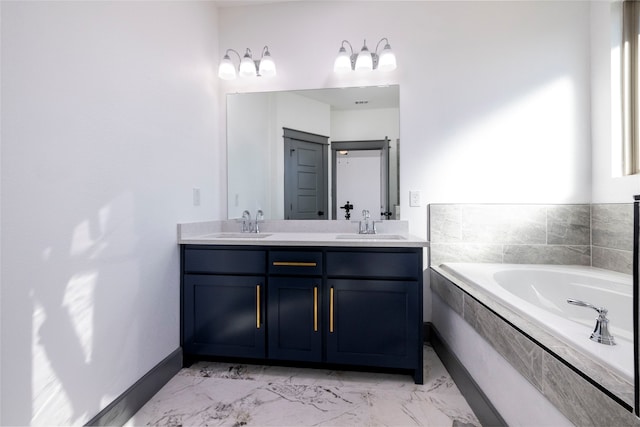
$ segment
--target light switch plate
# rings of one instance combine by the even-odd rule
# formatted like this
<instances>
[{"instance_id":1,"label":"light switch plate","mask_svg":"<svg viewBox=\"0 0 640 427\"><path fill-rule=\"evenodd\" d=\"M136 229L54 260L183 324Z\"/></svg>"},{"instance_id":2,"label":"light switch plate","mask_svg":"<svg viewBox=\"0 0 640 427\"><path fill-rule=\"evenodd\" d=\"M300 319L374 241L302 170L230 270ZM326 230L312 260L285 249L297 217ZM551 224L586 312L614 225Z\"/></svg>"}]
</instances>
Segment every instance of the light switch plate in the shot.
<instances>
[{"instance_id":1,"label":"light switch plate","mask_svg":"<svg viewBox=\"0 0 640 427\"><path fill-rule=\"evenodd\" d=\"M410 207L419 207L421 204L421 196L420 191L410 191Z\"/></svg>"}]
</instances>

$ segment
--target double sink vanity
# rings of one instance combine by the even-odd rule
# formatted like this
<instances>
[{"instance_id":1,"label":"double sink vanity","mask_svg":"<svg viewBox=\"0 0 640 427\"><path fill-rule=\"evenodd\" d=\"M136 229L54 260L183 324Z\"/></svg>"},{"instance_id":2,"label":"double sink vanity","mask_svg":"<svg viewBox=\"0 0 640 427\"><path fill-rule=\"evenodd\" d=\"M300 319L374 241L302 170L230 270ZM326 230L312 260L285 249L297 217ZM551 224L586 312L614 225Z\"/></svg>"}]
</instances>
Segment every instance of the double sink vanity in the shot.
<instances>
[{"instance_id":1,"label":"double sink vanity","mask_svg":"<svg viewBox=\"0 0 640 427\"><path fill-rule=\"evenodd\" d=\"M423 250L426 240L409 235L407 221L385 221L380 224L378 234L358 234L350 221L268 221L261 225L261 233L240 233L236 220L182 224L177 227L181 258L181 343L186 363L205 357L248 359L260 362L342 367L392 368L412 373L415 383L422 384L423 272Z\"/></svg>"}]
</instances>

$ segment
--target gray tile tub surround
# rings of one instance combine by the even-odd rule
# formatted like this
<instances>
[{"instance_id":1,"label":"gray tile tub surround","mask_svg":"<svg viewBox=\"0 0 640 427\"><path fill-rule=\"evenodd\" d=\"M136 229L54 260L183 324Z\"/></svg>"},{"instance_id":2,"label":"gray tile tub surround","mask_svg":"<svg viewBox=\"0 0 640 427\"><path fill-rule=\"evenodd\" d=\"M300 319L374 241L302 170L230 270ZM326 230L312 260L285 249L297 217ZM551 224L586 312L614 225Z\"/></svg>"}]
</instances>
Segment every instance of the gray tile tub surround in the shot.
<instances>
[{"instance_id":1,"label":"gray tile tub surround","mask_svg":"<svg viewBox=\"0 0 640 427\"><path fill-rule=\"evenodd\" d=\"M589 204L562 205L471 204L430 204L428 214L431 265L438 265L444 262L471 262L591 265L590 229L591 215Z\"/></svg>"},{"instance_id":2,"label":"gray tile tub surround","mask_svg":"<svg viewBox=\"0 0 640 427\"><path fill-rule=\"evenodd\" d=\"M430 270L432 290L513 366L529 382L570 420L577 425L589 425L594 426L609 425L613 426L640 425L640 420L624 407L566 364L570 364L577 369L588 374L602 373L602 369L593 368L595 363L574 351L543 330L536 327L498 304L485 295L479 294L470 295L475 290L469 285L457 280L436 267ZM600 377L590 376L594 381L598 382L629 405L633 400L633 390L631 385L626 383L614 374Z\"/></svg>"},{"instance_id":3,"label":"gray tile tub surround","mask_svg":"<svg viewBox=\"0 0 640 427\"><path fill-rule=\"evenodd\" d=\"M623 204L592 204L591 209L592 258L592 266L607 269L627 274L632 274L632 264L633 254L632 250L633 238L633 204L628 202Z\"/></svg>"}]
</instances>

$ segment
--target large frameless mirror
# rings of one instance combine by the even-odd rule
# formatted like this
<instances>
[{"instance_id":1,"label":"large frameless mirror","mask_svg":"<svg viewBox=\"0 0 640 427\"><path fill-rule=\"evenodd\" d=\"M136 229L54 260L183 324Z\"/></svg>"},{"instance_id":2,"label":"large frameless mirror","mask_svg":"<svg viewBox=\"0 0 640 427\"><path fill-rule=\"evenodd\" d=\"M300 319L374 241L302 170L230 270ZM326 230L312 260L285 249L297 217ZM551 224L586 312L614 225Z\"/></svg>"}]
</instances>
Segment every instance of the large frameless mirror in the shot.
<instances>
[{"instance_id":1,"label":"large frameless mirror","mask_svg":"<svg viewBox=\"0 0 640 427\"><path fill-rule=\"evenodd\" d=\"M228 218L239 218L244 210L251 212L262 210L266 219L338 219L359 218L363 210L367 210L373 219L400 219L398 186L400 137L399 132L399 86L387 86L232 94L227 95Z\"/></svg>"}]
</instances>

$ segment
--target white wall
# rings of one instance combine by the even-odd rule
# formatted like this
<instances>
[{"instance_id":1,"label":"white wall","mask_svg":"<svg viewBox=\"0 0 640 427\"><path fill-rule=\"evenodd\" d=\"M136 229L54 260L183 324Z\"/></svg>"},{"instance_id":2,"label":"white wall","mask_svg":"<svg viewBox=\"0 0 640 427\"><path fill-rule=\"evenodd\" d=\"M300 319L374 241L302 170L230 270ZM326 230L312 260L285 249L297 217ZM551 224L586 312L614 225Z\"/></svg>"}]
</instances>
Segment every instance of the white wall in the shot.
<instances>
[{"instance_id":1,"label":"white wall","mask_svg":"<svg viewBox=\"0 0 640 427\"><path fill-rule=\"evenodd\" d=\"M366 140L381 140L387 137L394 142L400 137L399 120L399 110L396 108L385 108L381 109L345 110L338 110L332 111L331 118L331 132L332 140L337 141Z\"/></svg>"},{"instance_id":2,"label":"white wall","mask_svg":"<svg viewBox=\"0 0 640 427\"><path fill-rule=\"evenodd\" d=\"M426 237L426 204L437 202L512 202L542 203L589 202L591 197L589 34L590 8L586 2L322 2L306 1L219 9L220 49L251 47L255 52L267 43L278 67L276 78L244 82L238 80L221 86L224 91L265 91L396 83L400 84L401 190L402 219L409 219L411 232ZM381 37L388 37L398 59L398 69L390 74L335 76L331 68L342 39L349 39L357 48L365 37L370 46ZM423 207L413 208L408 206L408 190L422 190Z\"/></svg>"},{"instance_id":3,"label":"white wall","mask_svg":"<svg viewBox=\"0 0 640 427\"><path fill-rule=\"evenodd\" d=\"M265 212L267 218L271 218L272 207L271 203L270 180L272 165L270 161L272 152L277 149L271 130L276 112L271 99L273 95L266 93L255 94L232 94L227 97L227 138L233 142L227 152L227 165L238 165L228 168L228 218L241 218L244 210L248 210L253 218L259 208Z\"/></svg>"},{"instance_id":4,"label":"white wall","mask_svg":"<svg viewBox=\"0 0 640 427\"><path fill-rule=\"evenodd\" d=\"M369 210L371 220L380 220L382 211L381 200L381 150L352 150L346 155L337 155L336 166L336 200L337 206L344 206L347 201L354 206L350 216L353 221L362 219L362 210ZM336 219L345 219L345 210L336 209Z\"/></svg>"},{"instance_id":5,"label":"white wall","mask_svg":"<svg viewBox=\"0 0 640 427\"><path fill-rule=\"evenodd\" d=\"M292 93L275 92L271 93L261 93L240 93L227 95L227 128L226 141L233 141L228 145L226 165L230 165L227 176L228 203L228 218L240 218L244 210L249 210L253 218L258 209L263 210L265 219L284 219L284 154L283 127L323 135L329 135L330 112L329 105L312 99Z\"/></svg>"},{"instance_id":6,"label":"white wall","mask_svg":"<svg viewBox=\"0 0 640 427\"><path fill-rule=\"evenodd\" d=\"M218 150L218 83L215 70L219 61L215 6L204 2L1 2L2 141L1 152L2 285L1 318L2 425L81 425L179 346L179 261L175 223L227 217L224 207L224 171L217 168L226 162ZM192 187L202 188L202 206L192 207Z\"/></svg>"},{"instance_id":7,"label":"white wall","mask_svg":"<svg viewBox=\"0 0 640 427\"><path fill-rule=\"evenodd\" d=\"M331 117L329 105L297 94L280 92L276 94L277 112L273 134L276 149L274 153L272 176L276 180L271 182L271 191L273 196L274 218L284 219L284 164L284 148L283 127L329 137Z\"/></svg>"},{"instance_id":8,"label":"white wall","mask_svg":"<svg viewBox=\"0 0 640 427\"><path fill-rule=\"evenodd\" d=\"M619 65L619 49L621 36L620 21L620 2L591 2L591 30L592 122L593 165L592 170L592 203L632 203L632 195L640 194L640 175L621 176L621 146L619 119L619 88L616 70Z\"/></svg>"},{"instance_id":9,"label":"white wall","mask_svg":"<svg viewBox=\"0 0 640 427\"><path fill-rule=\"evenodd\" d=\"M345 110L331 111L331 133L333 141L368 140L377 140L389 137L389 198L391 202L389 209L395 213L395 201L399 200L398 195L398 140L400 136L399 109L395 108L387 108L383 109ZM403 219L400 217L395 217L391 219ZM355 210L354 215L359 211Z\"/></svg>"}]
</instances>

